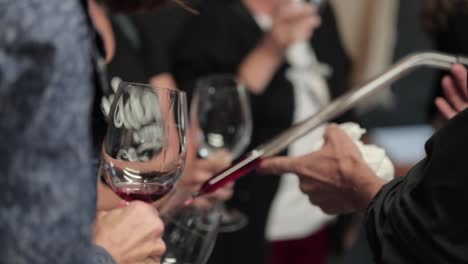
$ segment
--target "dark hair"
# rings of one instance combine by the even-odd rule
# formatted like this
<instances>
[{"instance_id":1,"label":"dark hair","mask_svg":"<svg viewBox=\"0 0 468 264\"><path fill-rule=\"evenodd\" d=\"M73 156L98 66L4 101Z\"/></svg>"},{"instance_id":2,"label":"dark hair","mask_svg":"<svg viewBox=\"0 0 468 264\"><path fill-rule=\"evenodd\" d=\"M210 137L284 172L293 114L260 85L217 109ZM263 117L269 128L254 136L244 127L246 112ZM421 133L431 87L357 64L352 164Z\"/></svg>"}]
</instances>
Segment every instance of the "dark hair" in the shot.
<instances>
[{"instance_id":1,"label":"dark hair","mask_svg":"<svg viewBox=\"0 0 468 264\"><path fill-rule=\"evenodd\" d=\"M172 4L177 5L194 14L198 14L198 11L192 7L190 3L189 3L184 0L96 0L97 3L107 8L110 12L115 13L125 13L148 12L153 11L165 5Z\"/></svg>"},{"instance_id":2,"label":"dark hair","mask_svg":"<svg viewBox=\"0 0 468 264\"><path fill-rule=\"evenodd\" d=\"M422 7L421 12L421 18L424 26L426 30L431 31L437 31L445 29L448 25L448 21L449 17L456 12L463 12L468 13L468 0L421 0Z\"/></svg>"},{"instance_id":3,"label":"dark hair","mask_svg":"<svg viewBox=\"0 0 468 264\"><path fill-rule=\"evenodd\" d=\"M160 7L168 2L167 0L95 0L100 4L106 7L110 12L117 13L132 13L144 11L151 11L156 9Z\"/></svg>"}]
</instances>

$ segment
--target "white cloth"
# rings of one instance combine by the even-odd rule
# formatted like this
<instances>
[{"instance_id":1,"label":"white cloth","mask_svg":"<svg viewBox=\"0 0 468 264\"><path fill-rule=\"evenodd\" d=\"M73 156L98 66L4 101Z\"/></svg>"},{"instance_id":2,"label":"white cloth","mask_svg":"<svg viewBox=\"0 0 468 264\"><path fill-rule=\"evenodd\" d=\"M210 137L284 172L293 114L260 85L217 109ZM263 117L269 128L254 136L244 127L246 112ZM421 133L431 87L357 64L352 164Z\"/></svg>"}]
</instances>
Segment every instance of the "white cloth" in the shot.
<instances>
[{"instance_id":1,"label":"white cloth","mask_svg":"<svg viewBox=\"0 0 468 264\"><path fill-rule=\"evenodd\" d=\"M360 127L357 123L348 122L339 125L342 130L352 139L358 148L365 161L378 177L388 182L394 178L395 171L392 163L389 158L386 154L385 150L377 146L369 144L365 144L360 140L362 136L366 133L366 130ZM324 143L323 137L321 140L317 141L315 145L312 147L312 151L316 151L321 149Z\"/></svg>"},{"instance_id":2,"label":"white cloth","mask_svg":"<svg viewBox=\"0 0 468 264\"><path fill-rule=\"evenodd\" d=\"M311 204L307 196L300 191L298 178L295 174L289 173L281 176L279 187L272 203L267 224L266 233L267 239L271 241L278 241L304 238L324 227L334 216L326 215L321 209L316 206ZM312 115L318 111L322 106L329 102L328 86L322 74L316 70L320 67L313 67L311 61L316 61L313 52L306 43L295 43L288 48L287 54L287 58L291 66L286 73L286 77L293 83L295 100L294 123L299 122ZM311 146L323 136L324 127L321 127L306 135L294 143L289 148L289 156L299 156L307 153L311 151ZM303 63L306 61L304 58L310 59L308 65ZM301 60L296 60L293 58L301 58Z\"/></svg>"}]
</instances>

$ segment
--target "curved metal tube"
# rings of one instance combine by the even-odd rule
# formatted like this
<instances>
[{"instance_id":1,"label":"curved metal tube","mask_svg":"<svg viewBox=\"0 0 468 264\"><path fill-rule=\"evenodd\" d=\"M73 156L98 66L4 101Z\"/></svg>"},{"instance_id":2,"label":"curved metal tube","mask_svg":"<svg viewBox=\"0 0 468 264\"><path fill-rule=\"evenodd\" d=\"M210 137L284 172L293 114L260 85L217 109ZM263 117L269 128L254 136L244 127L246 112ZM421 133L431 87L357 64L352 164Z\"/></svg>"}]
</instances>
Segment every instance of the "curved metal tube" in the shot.
<instances>
[{"instance_id":1,"label":"curved metal tube","mask_svg":"<svg viewBox=\"0 0 468 264\"><path fill-rule=\"evenodd\" d=\"M251 155L258 157L268 157L279 153L296 140L316 128L352 108L378 91L388 88L394 82L400 79L416 69L423 67L436 68L449 70L455 63L463 64L468 66L468 58L464 57L432 52L422 52L410 55L402 59L394 65L388 70L361 86L352 90L333 101L321 110L309 118L291 127L277 136L267 143L259 147L252 151Z\"/></svg>"},{"instance_id":2,"label":"curved metal tube","mask_svg":"<svg viewBox=\"0 0 468 264\"><path fill-rule=\"evenodd\" d=\"M272 156L279 153L296 140L323 124L345 112L364 100L376 92L380 90L388 88L394 82L402 78L412 71L421 67L437 68L442 69L449 69L455 64L460 63L468 66L468 58L432 52L424 52L411 55L404 58L394 65L388 70L360 87L354 89L336 99L309 118L299 123L294 125L271 140L267 143L251 151L246 157L208 181L199 193L195 194L194 197L205 192L210 192L220 186L212 187L235 179L230 179L235 172L244 169L245 173L254 168L250 165L259 158ZM240 177L244 174L237 176L235 177Z\"/></svg>"}]
</instances>

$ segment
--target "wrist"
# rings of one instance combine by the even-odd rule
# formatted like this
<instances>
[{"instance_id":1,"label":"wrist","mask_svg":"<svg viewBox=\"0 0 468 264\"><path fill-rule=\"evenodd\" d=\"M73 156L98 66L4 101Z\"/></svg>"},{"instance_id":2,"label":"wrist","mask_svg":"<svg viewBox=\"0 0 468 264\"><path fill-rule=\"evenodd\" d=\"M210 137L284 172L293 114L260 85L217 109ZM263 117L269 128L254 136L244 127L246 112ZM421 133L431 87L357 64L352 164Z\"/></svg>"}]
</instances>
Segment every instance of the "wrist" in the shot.
<instances>
[{"instance_id":1,"label":"wrist","mask_svg":"<svg viewBox=\"0 0 468 264\"><path fill-rule=\"evenodd\" d=\"M274 56L278 58L283 58L286 52L287 46L288 45L280 41L276 38L274 36L272 32L266 34L261 44L262 49L271 56Z\"/></svg>"},{"instance_id":2,"label":"wrist","mask_svg":"<svg viewBox=\"0 0 468 264\"><path fill-rule=\"evenodd\" d=\"M387 182L376 176L374 172L366 165L362 165L367 167L358 171L362 172L355 178L359 180L355 185L355 191L357 195L357 200L356 200L359 210L365 210L380 190Z\"/></svg>"},{"instance_id":3,"label":"wrist","mask_svg":"<svg viewBox=\"0 0 468 264\"><path fill-rule=\"evenodd\" d=\"M108 245L99 238L95 238L97 237L93 238L93 244L100 248L102 248L107 254L111 256L113 260L117 263L121 263L118 261L120 261L119 256L116 255Z\"/></svg>"},{"instance_id":4,"label":"wrist","mask_svg":"<svg viewBox=\"0 0 468 264\"><path fill-rule=\"evenodd\" d=\"M351 191L350 192L349 196L352 197L353 206L355 210L365 210L378 192L383 186L386 182L375 175L374 171L362 160L356 160L356 161L345 163L347 164L341 164L340 169L340 173L345 176L347 180L346 185L352 187L347 191Z\"/></svg>"}]
</instances>

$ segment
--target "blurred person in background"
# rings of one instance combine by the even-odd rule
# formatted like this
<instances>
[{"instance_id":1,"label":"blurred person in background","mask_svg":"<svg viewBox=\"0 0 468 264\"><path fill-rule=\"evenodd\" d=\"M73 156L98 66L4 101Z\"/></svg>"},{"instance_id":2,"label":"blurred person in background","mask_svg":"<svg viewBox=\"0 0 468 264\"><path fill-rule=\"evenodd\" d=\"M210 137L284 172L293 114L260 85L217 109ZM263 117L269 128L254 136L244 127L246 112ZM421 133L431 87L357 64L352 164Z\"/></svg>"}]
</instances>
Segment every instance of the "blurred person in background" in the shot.
<instances>
[{"instance_id":1,"label":"blurred person in background","mask_svg":"<svg viewBox=\"0 0 468 264\"><path fill-rule=\"evenodd\" d=\"M329 101L345 92L349 84L350 63L339 38L332 8L328 4L323 11L323 28L316 29L320 23L316 7L308 4L291 1L258 0L208 1L199 6L200 16L189 20L179 37L174 42L168 71L174 78L178 87L192 94L197 79L205 75L219 73L236 74L250 92L254 128L250 148L259 145L298 121L314 113ZM236 233L221 233L209 263L307 263L313 261L324 264L329 253L330 245L328 226L333 217L325 214L319 209L310 205L306 197L297 190L297 177L293 175L266 177L253 174L236 182L235 195L228 205L245 212L249 219L249 225ZM303 147L320 138L323 131L319 130L297 145L290 154L297 155L307 152ZM270 249L265 238L273 242ZM342 120L351 119L347 114Z\"/></svg>"},{"instance_id":2,"label":"blurred person in background","mask_svg":"<svg viewBox=\"0 0 468 264\"><path fill-rule=\"evenodd\" d=\"M3 245L0 251L1 259L11 263L142 263L159 263L166 248L161 238L163 225L156 211L150 206L140 202L134 202L125 207L101 213L96 217L96 176L92 169L91 106L94 91L105 87L103 80L103 48L90 20L87 1L49 1L21 0L0 3L0 22L4 31L0 38L0 134L5 141L0 147L2 176L0 180L1 185L0 236ZM123 1L101 0L108 10L119 12L130 12L155 8L164 2L156 0L133 0Z\"/></svg>"}]
</instances>

